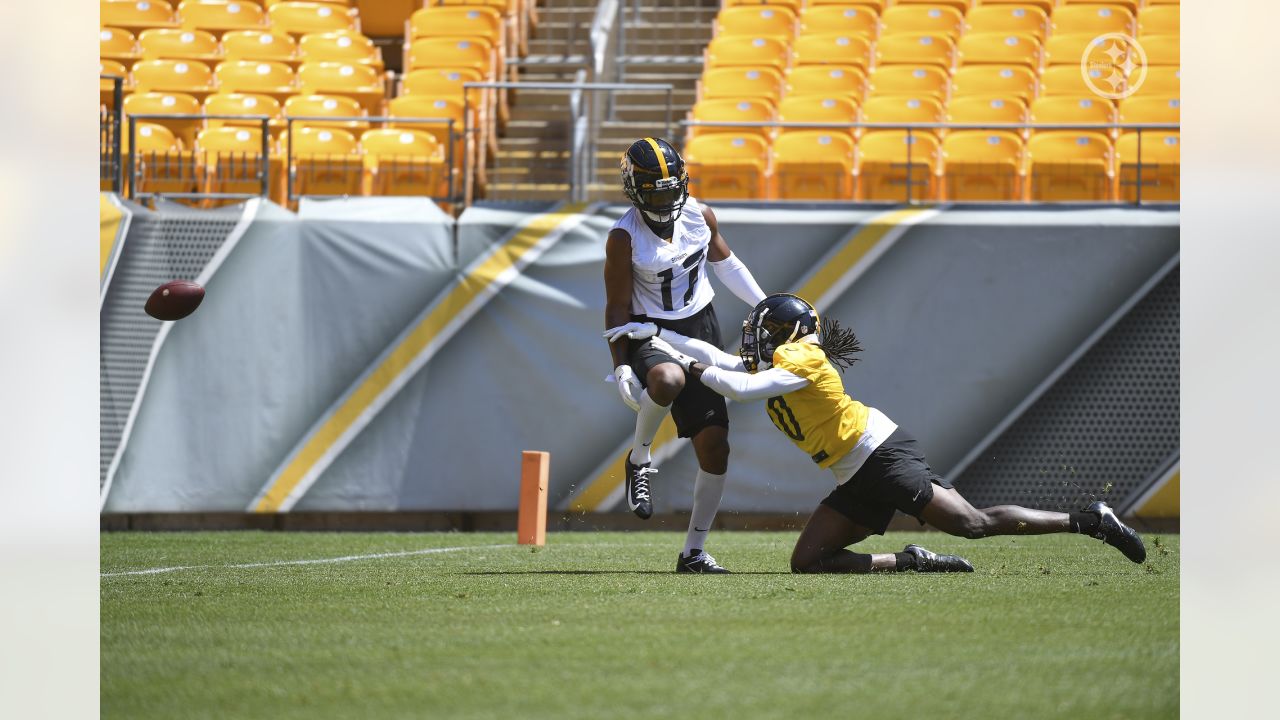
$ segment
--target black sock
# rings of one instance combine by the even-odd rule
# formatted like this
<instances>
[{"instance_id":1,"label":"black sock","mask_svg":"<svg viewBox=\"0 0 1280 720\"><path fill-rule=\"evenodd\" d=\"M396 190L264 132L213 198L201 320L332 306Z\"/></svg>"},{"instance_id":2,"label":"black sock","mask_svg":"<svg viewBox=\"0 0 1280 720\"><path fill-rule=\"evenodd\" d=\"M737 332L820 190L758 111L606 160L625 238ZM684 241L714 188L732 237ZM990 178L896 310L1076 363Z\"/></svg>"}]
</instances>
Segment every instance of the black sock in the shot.
<instances>
[{"instance_id":1,"label":"black sock","mask_svg":"<svg viewBox=\"0 0 1280 720\"><path fill-rule=\"evenodd\" d=\"M906 552L895 553L896 565L896 571L917 570L917 560L915 555Z\"/></svg>"},{"instance_id":2,"label":"black sock","mask_svg":"<svg viewBox=\"0 0 1280 720\"><path fill-rule=\"evenodd\" d=\"M1069 522L1071 531L1077 533L1091 535L1096 533L1100 524L1100 516L1092 512L1082 511L1069 513Z\"/></svg>"}]
</instances>

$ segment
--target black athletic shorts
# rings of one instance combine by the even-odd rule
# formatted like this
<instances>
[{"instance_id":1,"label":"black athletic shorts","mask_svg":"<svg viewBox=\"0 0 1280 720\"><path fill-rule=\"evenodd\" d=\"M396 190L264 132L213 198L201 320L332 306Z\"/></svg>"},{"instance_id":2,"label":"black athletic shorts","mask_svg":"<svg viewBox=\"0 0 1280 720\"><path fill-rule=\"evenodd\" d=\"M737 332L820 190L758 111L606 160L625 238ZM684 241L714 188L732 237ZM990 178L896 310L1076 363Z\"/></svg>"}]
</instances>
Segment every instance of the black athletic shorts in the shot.
<instances>
[{"instance_id":1,"label":"black athletic shorts","mask_svg":"<svg viewBox=\"0 0 1280 720\"><path fill-rule=\"evenodd\" d=\"M692 437L705 428L711 426L729 427L725 398L704 385L699 379L687 377L685 386L671 406L671 412L679 437ZM664 329L669 329L687 337L702 340L722 349L719 325L713 305L709 304L689 318L675 319L650 318L642 315L632 315L633 322L651 322ZM658 364L675 361L669 356L654 349L648 341L630 340L628 360L641 384L646 385L647 372Z\"/></svg>"},{"instance_id":2,"label":"black athletic shorts","mask_svg":"<svg viewBox=\"0 0 1280 720\"><path fill-rule=\"evenodd\" d=\"M896 509L917 518L933 497L933 484L950 490L953 485L935 473L927 463L916 439L899 426L870 456L852 478L840 485L820 502L874 533L883 535Z\"/></svg>"}]
</instances>

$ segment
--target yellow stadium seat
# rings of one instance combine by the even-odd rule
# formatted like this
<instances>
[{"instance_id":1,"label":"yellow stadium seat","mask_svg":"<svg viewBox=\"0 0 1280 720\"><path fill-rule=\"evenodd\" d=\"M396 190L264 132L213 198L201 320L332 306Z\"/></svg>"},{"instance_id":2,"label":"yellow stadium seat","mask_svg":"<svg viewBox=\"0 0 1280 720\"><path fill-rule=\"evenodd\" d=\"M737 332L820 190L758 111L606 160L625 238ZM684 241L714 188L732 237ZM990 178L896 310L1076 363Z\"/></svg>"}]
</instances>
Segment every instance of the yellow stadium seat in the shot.
<instances>
[{"instance_id":1,"label":"yellow stadium seat","mask_svg":"<svg viewBox=\"0 0 1280 720\"><path fill-rule=\"evenodd\" d=\"M778 132L779 136L807 130L820 129L827 134L840 134L853 136L855 128L838 126L851 124L857 121L857 104L847 97L836 96L808 95L806 96L789 96L783 99L778 108L778 120L784 123L831 123L837 127L825 128L780 128Z\"/></svg>"},{"instance_id":2,"label":"yellow stadium seat","mask_svg":"<svg viewBox=\"0 0 1280 720\"><path fill-rule=\"evenodd\" d=\"M819 65L793 67L786 77L786 87L788 96L814 95L841 96L860 102L867 91L867 77L861 69L851 66Z\"/></svg>"},{"instance_id":3,"label":"yellow stadium seat","mask_svg":"<svg viewBox=\"0 0 1280 720\"><path fill-rule=\"evenodd\" d=\"M879 23L876 11L863 5L850 2L842 5L810 5L804 9L799 18L800 34L837 33L847 35L859 35L872 40L877 34Z\"/></svg>"},{"instance_id":4,"label":"yellow stadium seat","mask_svg":"<svg viewBox=\"0 0 1280 720\"><path fill-rule=\"evenodd\" d=\"M945 200L978 201L1015 201L1023 198L1023 143L1017 132L970 130L949 132L942 145L944 195Z\"/></svg>"},{"instance_id":5,"label":"yellow stadium seat","mask_svg":"<svg viewBox=\"0 0 1280 720\"><path fill-rule=\"evenodd\" d=\"M879 64L932 64L940 66L949 71L955 63L955 44L948 36L939 34L911 33L903 33L887 36L882 36L876 44L876 56Z\"/></svg>"},{"instance_id":6,"label":"yellow stadium seat","mask_svg":"<svg viewBox=\"0 0 1280 720\"><path fill-rule=\"evenodd\" d=\"M284 126L282 119L282 114L280 102L269 95L254 93L228 93L215 93L206 98L202 106L202 113L209 115L266 116L271 119L268 126L269 132L282 130ZM206 119L205 128L216 128L226 126L260 128L262 124L257 120L237 119Z\"/></svg>"},{"instance_id":7,"label":"yellow stadium seat","mask_svg":"<svg viewBox=\"0 0 1280 720\"><path fill-rule=\"evenodd\" d=\"M483 77L477 70L470 68L425 68L409 72L402 79L400 94L428 94L463 97L465 83L482 82ZM478 95L480 91L473 91Z\"/></svg>"},{"instance_id":8,"label":"yellow stadium seat","mask_svg":"<svg viewBox=\"0 0 1280 720\"><path fill-rule=\"evenodd\" d=\"M951 80L947 73L937 66L888 65L879 67L869 75L869 92L873 95L928 95L945 102L949 92Z\"/></svg>"},{"instance_id":9,"label":"yellow stadium seat","mask_svg":"<svg viewBox=\"0 0 1280 720\"><path fill-rule=\"evenodd\" d=\"M293 71L287 64L272 61L230 60L219 64L215 71L218 81L219 90L223 92L246 92L270 95L280 100L298 92L297 80Z\"/></svg>"},{"instance_id":10,"label":"yellow stadium seat","mask_svg":"<svg viewBox=\"0 0 1280 720\"><path fill-rule=\"evenodd\" d=\"M134 195L160 193L194 193L197 189L198 177L192 153L184 148L182 143L171 130L159 124L139 122L136 129L136 146L133 152L133 167L134 177L130 180Z\"/></svg>"},{"instance_id":11,"label":"yellow stadium seat","mask_svg":"<svg viewBox=\"0 0 1280 720\"><path fill-rule=\"evenodd\" d=\"M1170 124L1180 123L1180 98L1172 96L1150 96L1145 95L1126 98L1119 102L1119 121L1123 124L1151 123Z\"/></svg>"},{"instance_id":12,"label":"yellow stadium seat","mask_svg":"<svg viewBox=\"0 0 1280 720\"><path fill-rule=\"evenodd\" d=\"M381 52L370 39L360 34L346 31L326 33L315 33L304 35L299 42L299 50L301 58L304 62L317 61L328 61L364 64L381 71L384 66Z\"/></svg>"},{"instance_id":13,"label":"yellow stadium seat","mask_svg":"<svg viewBox=\"0 0 1280 720\"><path fill-rule=\"evenodd\" d=\"M932 96L885 96L869 98L862 106L862 122L869 123L901 124L912 123L942 123L945 119L942 103ZM916 130L912 134L937 134L938 130ZM866 133L887 132L897 132L889 129L868 129Z\"/></svg>"},{"instance_id":14,"label":"yellow stadium seat","mask_svg":"<svg viewBox=\"0 0 1280 720\"><path fill-rule=\"evenodd\" d=\"M1095 91L1085 82L1079 63L1069 65L1057 65L1046 68L1041 74L1041 96L1060 96L1064 95L1077 96L1096 95ZM1088 68L1088 72L1093 86L1112 92L1112 87L1105 79L1110 73L1104 74L1102 70L1097 68Z\"/></svg>"},{"instance_id":15,"label":"yellow stadium seat","mask_svg":"<svg viewBox=\"0 0 1280 720\"><path fill-rule=\"evenodd\" d=\"M131 63L141 56L137 41L133 33L119 28L107 28L100 29L100 59L107 59L114 60L122 64L126 62Z\"/></svg>"},{"instance_id":16,"label":"yellow stadium seat","mask_svg":"<svg viewBox=\"0 0 1280 720\"><path fill-rule=\"evenodd\" d=\"M275 153L274 143L267 137L267 157L263 156L263 136L260 128L244 127L222 127L200 131L196 139L196 157L201 168L200 191L207 194L214 193L261 195L263 187L263 173L267 174L266 192L271 193L276 186L283 165L281 156ZM224 204L224 199L205 201L208 206Z\"/></svg>"},{"instance_id":17,"label":"yellow stadium seat","mask_svg":"<svg viewBox=\"0 0 1280 720\"><path fill-rule=\"evenodd\" d=\"M454 142L451 160L455 166L460 166L467 148L465 139L466 122L465 109L461 100L456 98L413 95L394 98L388 104L388 115L394 118L433 118L441 121L431 123L399 122L393 123L393 127L427 133L435 137L439 146L448 151L450 136ZM450 125L447 120L454 121Z\"/></svg>"},{"instance_id":18,"label":"yellow stadium seat","mask_svg":"<svg viewBox=\"0 0 1280 720\"><path fill-rule=\"evenodd\" d=\"M1153 66L1148 68L1144 77L1135 72L1135 77L1130 78L1131 84L1141 79L1141 84L1137 87L1136 94L1143 96L1180 96L1180 68L1175 66Z\"/></svg>"},{"instance_id":19,"label":"yellow stadium seat","mask_svg":"<svg viewBox=\"0 0 1280 720\"><path fill-rule=\"evenodd\" d=\"M321 127L296 127L286 141L286 152L291 152L292 193L296 196L352 196L361 194L363 183L363 162L358 141L349 131L337 128Z\"/></svg>"},{"instance_id":20,"label":"yellow stadium seat","mask_svg":"<svg viewBox=\"0 0 1280 720\"><path fill-rule=\"evenodd\" d=\"M199 99L214 91L214 76L206 64L197 61L179 60L144 60L135 64L131 73L138 91L175 91L195 95Z\"/></svg>"},{"instance_id":21,"label":"yellow stadium seat","mask_svg":"<svg viewBox=\"0 0 1280 720\"><path fill-rule=\"evenodd\" d=\"M123 115L197 115L201 113L201 104L193 95L177 92L136 92L125 97L122 104ZM148 118L137 123L144 122L163 126L189 148L192 144L202 124L199 119L166 119ZM127 123L122 135L128 136Z\"/></svg>"},{"instance_id":22,"label":"yellow stadium seat","mask_svg":"<svg viewBox=\"0 0 1280 720\"><path fill-rule=\"evenodd\" d=\"M411 43L405 65L406 69L411 70L427 67L472 68L480 72L486 77L493 77L495 58L491 45L480 40L436 37L418 39Z\"/></svg>"},{"instance_id":23,"label":"yellow stadium seat","mask_svg":"<svg viewBox=\"0 0 1280 720\"><path fill-rule=\"evenodd\" d=\"M178 7L183 27L187 29L202 29L217 35L233 30L264 30L268 24L266 14L259 5L247 1L229 2L219 2L215 0L184 0Z\"/></svg>"},{"instance_id":24,"label":"yellow stadium seat","mask_svg":"<svg viewBox=\"0 0 1280 720\"><path fill-rule=\"evenodd\" d=\"M1015 96L1027 102L1037 96L1038 84L1035 72L1029 68L1021 66L977 65L958 68L952 78L952 97L998 94L1005 96Z\"/></svg>"},{"instance_id":25,"label":"yellow stadium seat","mask_svg":"<svg viewBox=\"0 0 1280 720\"><path fill-rule=\"evenodd\" d=\"M1180 0L1147 0L1146 5L1150 6L1155 5L1180 5Z\"/></svg>"},{"instance_id":26,"label":"yellow stadium seat","mask_svg":"<svg viewBox=\"0 0 1280 720\"><path fill-rule=\"evenodd\" d=\"M172 6L163 0L101 0L100 5L100 24L133 32L149 28L177 27Z\"/></svg>"},{"instance_id":27,"label":"yellow stadium seat","mask_svg":"<svg viewBox=\"0 0 1280 720\"><path fill-rule=\"evenodd\" d=\"M298 85L300 94L325 94L342 95L354 98L372 115L381 114L385 95L383 76L370 66L356 64L332 62L303 62L298 73Z\"/></svg>"},{"instance_id":28,"label":"yellow stadium seat","mask_svg":"<svg viewBox=\"0 0 1280 720\"><path fill-rule=\"evenodd\" d=\"M768 142L760 135L725 133L699 135L686 144L683 155L690 174L690 193L701 199L761 199L765 197L768 156Z\"/></svg>"},{"instance_id":29,"label":"yellow stadium seat","mask_svg":"<svg viewBox=\"0 0 1280 720\"><path fill-rule=\"evenodd\" d=\"M716 36L776 37L788 45L796 33L797 26L795 11L785 6L774 5L744 6L726 7L716 16L714 25Z\"/></svg>"},{"instance_id":30,"label":"yellow stadium seat","mask_svg":"<svg viewBox=\"0 0 1280 720\"><path fill-rule=\"evenodd\" d=\"M1176 5L1165 5L1161 6L1149 6L1141 9L1138 13L1139 37L1143 38L1148 35L1169 35L1176 36L1180 34L1180 7Z\"/></svg>"},{"instance_id":31,"label":"yellow stadium seat","mask_svg":"<svg viewBox=\"0 0 1280 720\"><path fill-rule=\"evenodd\" d=\"M698 102L690 110L690 119L705 122L772 122L775 118L773 104L760 100L709 99ZM691 126L689 136L693 138L706 134L723 133L731 133L736 135L751 134L767 137L771 135L772 127L737 127Z\"/></svg>"},{"instance_id":32,"label":"yellow stadium seat","mask_svg":"<svg viewBox=\"0 0 1280 720\"><path fill-rule=\"evenodd\" d=\"M1110 125L1118 121L1114 105L1109 101L1092 94L1075 96L1065 95L1040 97L1031 103L1029 109L1033 123L1066 124L1091 124Z\"/></svg>"},{"instance_id":33,"label":"yellow stadium seat","mask_svg":"<svg viewBox=\"0 0 1280 720\"><path fill-rule=\"evenodd\" d=\"M382 128L365 131L361 136L361 147L364 153L365 167L365 195L425 195L441 198L449 195L449 168L445 163L444 155L434 136L427 132L405 129Z\"/></svg>"},{"instance_id":34,"label":"yellow stadium seat","mask_svg":"<svg viewBox=\"0 0 1280 720\"><path fill-rule=\"evenodd\" d=\"M298 35L346 30L354 32L358 30L353 11L318 2L291 1L274 4L268 10L271 28L275 31Z\"/></svg>"},{"instance_id":35,"label":"yellow stadium seat","mask_svg":"<svg viewBox=\"0 0 1280 720\"><path fill-rule=\"evenodd\" d=\"M1029 181L1029 199L1036 201L1061 200L1088 201L1105 201L1113 198L1114 159L1111 141L1104 133L1069 131L1044 131L1033 134L1027 146L1027 157Z\"/></svg>"},{"instance_id":36,"label":"yellow stadium seat","mask_svg":"<svg viewBox=\"0 0 1280 720\"><path fill-rule=\"evenodd\" d=\"M999 6L1015 5L1035 7L1045 13L1047 16L1052 13L1054 7L1060 3L1055 0L978 0L977 5L981 7L994 5Z\"/></svg>"},{"instance_id":37,"label":"yellow stadium seat","mask_svg":"<svg viewBox=\"0 0 1280 720\"><path fill-rule=\"evenodd\" d=\"M776 105L782 95L782 76L778 69L773 67L759 66L761 67L737 67L710 69L705 72L699 84L699 99L756 99L769 101Z\"/></svg>"},{"instance_id":38,"label":"yellow stadium seat","mask_svg":"<svg viewBox=\"0 0 1280 720\"><path fill-rule=\"evenodd\" d=\"M706 68L768 66L782 71L788 66L790 55L787 44L774 37L720 36L713 39L708 45L706 51Z\"/></svg>"},{"instance_id":39,"label":"yellow stadium seat","mask_svg":"<svg viewBox=\"0 0 1280 720\"><path fill-rule=\"evenodd\" d=\"M723 5L726 8L742 6L749 6L770 5L785 8L791 10L794 14L798 14L802 5L802 0L724 0Z\"/></svg>"},{"instance_id":40,"label":"yellow stadium seat","mask_svg":"<svg viewBox=\"0 0 1280 720\"><path fill-rule=\"evenodd\" d=\"M1042 42L1047 35L1049 28L1048 15L1044 10L1031 4L990 4L976 7L969 11L965 19L967 33L1031 34Z\"/></svg>"},{"instance_id":41,"label":"yellow stadium seat","mask_svg":"<svg viewBox=\"0 0 1280 720\"><path fill-rule=\"evenodd\" d=\"M494 46L500 45L504 37L502 17L499 12L491 7L475 6L444 6L430 5L414 12L410 19L409 36L410 41L426 37L485 38Z\"/></svg>"},{"instance_id":42,"label":"yellow stadium seat","mask_svg":"<svg viewBox=\"0 0 1280 720\"><path fill-rule=\"evenodd\" d=\"M284 115L290 117L309 117L360 118L368 115L357 101L349 97L325 95L298 95L288 99L284 106ZM295 121L291 126L295 128L306 127L332 127L350 129L366 129L370 126L368 120L352 119L343 120L315 120Z\"/></svg>"},{"instance_id":43,"label":"yellow stadium seat","mask_svg":"<svg viewBox=\"0 0 1280 720\"><path fill-rule=\"evenodd\" d=\"M959 124L976 124L987 123L1010 124L1025 124L1029 121L1027 108L1023 100L1015 96L983 95L972 95L963 97L953 98L946 108L947 122ZM1026 130L1006 130L1021 135L1026 135Z\"/></svg>"},{"instance_id":44,"label":"yellow stadium seat","mask_svg":"<svg viewBox=\"0 0 1280 720\"><path fill-rule=\"evenodd\" d=\"M1145 52L1148 66L1180 66L1180 38L1176 35L1149 35L1141 39L1141 45Z\"/></svg>"},{"instance_id":45,"label":"yellow stadium seat","mask_svg":"<svg viewBox=\"0 0 1280 720\"><path fill-rule=\"evenodd\" d=\"M122 78L122 93L128 93L133 92L134 88L133 82L129 71L122 63L112 60L100 60L100 75L117 76ZM100 82L100 105L109 108L114 108L114 80L102 78Z\"/></svg>"},{"instance_id":46,"label":"yellow stadium seat","mask_svg":"<svg viewBox=\"0 0 1280 720\"><path fill-rule=\"evenodd\" d=\"M1146 201L1180 201L1180 140L1178 132L1160 131L1146 131L1141 134L1141 200ZM1120 167L1120 199L1127 202L1135 202L1138 198L1137 185L1138 181L1139 139L1137 132L1122 135L1115 145Z\"/></svg>"},{"instance_id":47,"label":"yellow stadium seat","mask_svg":"<svg viewBox=\"0 0 1280 720\"><path fill-rule=\"evenodd\" d=\"M894 5L924 5L949 7L954 9L963 14L974 4L974 0L895 0Z\"/></svg>"},{"instance_id":48,"label":"yellow stadium seat","mask_svg":"<svg viewBox=\"0 0 1280 720\"><path fill-rule=\"evenodd\" d=\"M1040 42L1034 35L1026 34L992 33L968 33L960 39L958 47L958 58L962 67L978 64L1015 65L1023 65L1036 70L1041 66L1042 50Z\"/></svg>"},{"instance_id":49,"label":"yellow stadium seat","mask_svg":"<svg viewBox=\"0 0 1280 720\"><path fill-rule=\"evenodd\" d=\"M772 148L772 198L780 200L848 200L854 198L854 144L849 135L821 130L797 130L778 137Z\"/></svg>"},{"instance_id":50,"label":"yellow stadium seat","mask_svg":"<svg viewBox=\"0 0 1280 720\"><path fill-rule=\"evenodd\" d=\"M1137 14L1140 0L1058 0L1057 4L1060 6L1079 5L1093 5L1104 4L1123 7L1122 8L1135 15Z\"/></svg>"},{"instance_id":51,"label":"yellow stadium seat","mask_svg":"<svg viewBox=\"0 0 1280 720\"><path fill-rule=\"evenodd\" d=\"M880 18L880 37L905 33L944 35L954 40L964 31L964 15L954 8L934 3L924 4L904 4L900 3L886 9Z\"/></svg>"},{"instance_id":52,"label":"yellow stadium seat","mask_svg":"<svg viewBox=\"0 0 1280 720\"><path fill-rule=\"evenodd\" d=\"M823 33L799 36L792 47L796 65L838 65L858 67L867 70L871 64L871 42L863 36L840 33Z\"/></svg>"},{"instance_id":53,"label":"yellow stadium seat","mask_svg":"<svg viewBox=\"0 0 1280 720\"><path fill-rule=\"evenodd\" d=\"M418 9L422 7L422 0L359 0L356 4L358 8L362 32L374 37L384 37L397 36L403 33L406 20Z\"/></svg>"},{"instance_id":54,"label":"yellow stadium seat","mask_svg":"<svg viewBox=\"0 0 1280 720\"><path fill-rule=\"evenodd\" d=\"M1086 5L1068 5L1055 8L1051 18L1053 35L1080 33L1095 35L1107 33L1121 33L1131 37L1136 36L1136 23L1132 12L1119 4L1090 4Z\"/></svg>"},{"instance_id":55,"label":"yellow stadium seat","mask_svg":"<svg viewBox=\"0 0 1280 720\"><path fill-rule=\"evenodd\" d=\"M222 43L226 58L230 60L268 60L293 64L299 62L299 55L296 41L289 35L282 33L274 33L264 30L240 30L224 32Z\"/></svg>"},{"instance_id":56,"label":"yellow stadium seat","mask_svg":"<svg viewBox=\"0 0 1280 720\"><path fill-rule=\"evenodd\" d=\"M222 60L223 54L217 38L210 33L200 30L170 29L149 29L143 31L137 40L144 59L191 59L212 62Z\"/></svg>"},{"instance_id":57,"label":"yellow stadium seat","mask_svg":"<svg viewBox=\"0 0 1280 720\"><path fill-rule=\"evenodd\" d=\"M1044 61L1046 66L1067 65L1080 65L1082 57L1088 52L1090 59L1110 47L1110 43L1106 40L1099 39L1096 33L1055 33L1048 38L1044 45Z\"/></svg>"},{"instance_id":58,"label":"yellow stadium seat","mask_svg":"<svg viewBox=\"0 0 1280 720\"><path fill-rule=\"evenodd\" d=\"M940 144L936 136L930 133L884 130L866 133L858 142L855 171L857 175L858 199L880 201L936 200L939 196L939 172L941 168L941 155Z\"/></svg>"},{"instance_id":59,"label":"yellow stadium seat","mask_svg":"<svg viewBox=\"0 0 1280 720\"><path fill-rule=\"evenodd\" d=\"M883 12L888 5L891 4L891 0L809 0L804 3L805 7L815 7L832 5L845 6L855 5L860 6L865 6L871 11L878 15ZM726 2L726 5L735 3Z\"/></svg>"}]
</instances>

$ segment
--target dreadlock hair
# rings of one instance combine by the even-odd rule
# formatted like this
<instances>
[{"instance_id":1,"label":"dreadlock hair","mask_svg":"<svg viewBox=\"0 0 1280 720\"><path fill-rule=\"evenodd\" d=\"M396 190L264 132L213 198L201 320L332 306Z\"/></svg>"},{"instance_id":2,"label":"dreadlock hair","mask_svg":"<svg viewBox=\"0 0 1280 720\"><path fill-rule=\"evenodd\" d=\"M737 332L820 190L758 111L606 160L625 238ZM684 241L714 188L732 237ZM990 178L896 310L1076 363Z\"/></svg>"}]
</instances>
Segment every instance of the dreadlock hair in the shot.
<instances>
[{"instance_id":1,"label":"dreadlock hair","mask_svg":"<svg viewBox=\"0 0 1280 720\"><path fill-rule=\"evenodd\" d=\"M854 355L863 350L853 330L841 326L836 319L824 319L819 344L830 362L842 371L858 360Z\"/></svg>"}]
</instances>

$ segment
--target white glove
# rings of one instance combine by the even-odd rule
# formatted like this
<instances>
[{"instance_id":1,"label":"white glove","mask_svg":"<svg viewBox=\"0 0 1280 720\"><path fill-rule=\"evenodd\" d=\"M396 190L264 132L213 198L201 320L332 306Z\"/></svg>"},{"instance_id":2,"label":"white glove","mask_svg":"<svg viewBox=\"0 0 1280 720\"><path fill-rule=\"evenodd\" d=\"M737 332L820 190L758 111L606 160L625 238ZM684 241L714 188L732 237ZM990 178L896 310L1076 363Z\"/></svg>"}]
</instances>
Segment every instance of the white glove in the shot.
<instances>
[{"instance_id":1,"label":"white glove","mask_svg":"<svg viewBox=\"0 0 1280 720\"><path fill-rule=\"evenodd\" d=\"M647 323L630 322L626 324L611 328L605 331L602 335L611 343L615 342L625 336L626 338L643 340L657 335L658 329L654 323Z\"/></svg>"},{"instance_id":2,"label":"white glove","mask_svg":"<svg viewBox=\"0 0 1280 720\"><path fill-rule=\"evenodd\" d=\"M639 399L644 390L635 376L631 366L623 364L615 368L614 376L619 393L624 403L634 411L638 412L640 408Z\"/></svg>"},{"instance_id":3,"label":"white glove","mask_svg":"<svg viewBox=\"0 0 1280 720\"><path fill-rule=\"evenodd\" d=\"M665 340L659 337L655 336L649 341L651 347L659 352L669 355L684 369L688 371L690 366L698 360L677 350Z\"/></svg>"}]
</instances>

